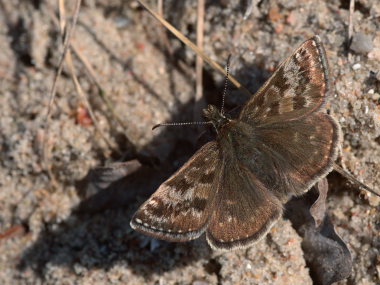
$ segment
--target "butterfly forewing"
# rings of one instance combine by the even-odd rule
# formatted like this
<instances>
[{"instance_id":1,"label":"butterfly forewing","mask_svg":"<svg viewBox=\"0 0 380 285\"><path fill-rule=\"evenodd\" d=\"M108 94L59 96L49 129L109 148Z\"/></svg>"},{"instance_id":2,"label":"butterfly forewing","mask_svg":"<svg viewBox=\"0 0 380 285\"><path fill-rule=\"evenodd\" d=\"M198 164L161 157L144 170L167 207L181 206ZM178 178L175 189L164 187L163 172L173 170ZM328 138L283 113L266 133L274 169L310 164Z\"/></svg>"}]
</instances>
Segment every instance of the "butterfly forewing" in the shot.
<instances>
[{"instance_id":1,"label":"butterfly forewing","mask_svg":"<svg viewBox=\"0 0 380 285\"><path fill-rule=\"evenodd\" d=\"M205 145L180 169L176 173L160 186L158 190L138 209L131 221L131 225L134 229L154 237L174 241L184 241L196 238L203 233L208 223L214 199L217 192L217 187L220 177L221 168L218 148L216 142L210 142Z\"/></svg>"},{"instance_id":2,"label":"butterfly forewing","mask_svg":"<svg viewBox=\"0 0 380 285\"><path fill-rule=\"evenodd\" d=\"M324 101L325 95L328 91L329 87L327 62L325 52L318 36L315 36L302 44L289 58L282 62L275 72L249 101L247 102L242 111L239 119L248 123L263 124L273 122L279 122L297 119L319 109Z\"/></svg>"}]
</instances>

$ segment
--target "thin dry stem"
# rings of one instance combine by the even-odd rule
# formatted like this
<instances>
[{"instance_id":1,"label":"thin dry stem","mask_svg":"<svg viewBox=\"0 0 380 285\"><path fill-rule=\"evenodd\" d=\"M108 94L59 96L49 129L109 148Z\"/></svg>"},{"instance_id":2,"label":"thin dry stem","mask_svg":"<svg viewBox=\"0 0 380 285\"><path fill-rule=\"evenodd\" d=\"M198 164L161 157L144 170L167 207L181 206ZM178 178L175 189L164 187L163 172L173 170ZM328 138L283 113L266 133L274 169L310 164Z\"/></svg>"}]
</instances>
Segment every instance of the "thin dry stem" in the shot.
<instances>
[{"instance_id":1,"label":"thin dry stem","mask_svg":"<svg viewBox=\"0 0 380 285\"><path fill-rule=\"evenodd\" d=\"M348 39L347 43L350 44L352 39L353 31L353 20L355 5L355 0L350 0L349 12L349 16L348 33ZM351 54L348 48L348 56L349 62L351 59Z\"/></svg>"},{"instance_id":2,"label":"thin dry stem","mask_svg":"<svg viewBox=\"0 0 380 285\"><path fill-rule=\"evenodd\" d=\"M77 46L75 39L71 39L70 44L71 49L78 58L82 63L86 69L88 73L90 80L96 85L98 89L99 95L106 105L107 107L111 112L111 114L121 127L125 130L127 130L127 126L125 124L117 114L113 105L109 99L104 89L101 85L96 74L96 73L91 64L88 60L83 54ZM57 26L61 26L60 22L54 14L55 13L50 13L51 18L53 21Z\"/></svg>"},{"instance_id":3,"label":"thin dry stem","mask_svg":"<svg viewBox=\"0 0 380 285\"><path fill-rule=\"evenodd\" d=\"M58 79L62 73L63 65L67 52L69 48L69 44L72 32L76 25L78 19L79 11L81 4L81 0L77 0L75 6L74 13L71 26L69 26L65 35L63 42L63 50L56 73L54 78L49 100L47 114L45 124L45 134L42 145L42 160L46 170L50 179L51 184L54 186L56 185L56 180L51 170L51 166L49 163L49 157L50 155L48 145L50 126L51 112L56 93ZM64 0L59 0L63 2L58 6L64 6ZM64 9L59 12L64 13Z\"/></svg>"},{"instance_id":4,"label":"thin dry stem","mask_svg":"<svg viewBox=\"0 0 380 285\"><path fill-rule=\"evenodd\" d=\"M203 96L203 60L201 56L197 54L196 63L196 89L195 100L193 117L195 121L199 120L201 115L201 111L205 106L205 102ZM200 50L203 50L204 28L204 22L205 0L198 0L197 19L197 45Z\"/></svg>"},{"instance_id":5,"label":"thin dry stem","mask_svg":"<svg viewBox=\"0 0 380 285\"><path fill-rule=\"evenodd\" d=\"M224 68L214 61L208 56L203 52L193 43L183 35L175 28L158 14L147 6L143 1L139 0L137 0L143 7L163 25L171 32L180 40L194 51L205 61L209 64L215 69L220 72L224 75L226 75ZM234 77L230 75L229 78L231 83L233 84L242 91L249 95L252 95L252 93L235 79Z\"/></svg>"},{"instance_id":6,"label":"thin dry stem","mask_svg":"<svg viewBox=\"0 0 380 285\"><path fill-rule=\"evenodd\" d=\"M160 36L162 46L166 48L170 56L172 57L174 53L173 49L171 45L165 29L161 25L160 29L161 37ZM163 0L157 0L157 10L159 15L162 16L163 16L164 11L163 4Z\"/></svg>"},{"instance_id":7,"label":"thin dry stem","mask_svg":"<svg viewBox=\"0 0 380 285\"><path fill-rule=\"evenodd\" d=\"M70 69L71 75L76 89L90 115L91 119L92 120L94 124L96 129L107 144L114 151L118 152L117 147L109 141L101 129L97 120L90 104L86 95L85 95L76 75L76 74L72 60L71 53L69 50L66 56L66 62L68 65Z\"/></svg>"},{"instance_id":8,"label":"thin dry stem","mask_svg":"<svg viewBox=\"0 0 380 285\"><path fill-rule=\"evenodd\" d=\"M66 26L66 19L65 15L66 13L64 0L59 0L59 9L60 19L59 21L60 31L63 32Z\"/></svg>"},{"instance_id":9,"label":"thin dry stem","mask_svg":"<svg viewBox=\"0 0 380 285\"><path fill-rule=\"evenodd\" d=\"M125 131L127 130L127 126L117 114L114 107L100 83L94 70L91 64L87 59L80 51L81 50L77 48L75 41L72 41L71 46L75 54L78 58L83 64L88 72L90 79L94 82L98 89L99 93L99 95L105 103L108 109L110 110L112 115L118 123L124 130Z\"/></svg>"},{"instance_id":10,"label":"thin dry stem","mask_svg":"<svg viewBox=\"0 0 380 285\"><path fill-rule=\"evenodd\" d=\"M353 175L335 163L334 164L334 170L336 171L343 176L360 189L361 188L379 197L380 197L380 194L366 185L361 182Z\"/></svg>"},{"instance_id":11,"label":"thin dry stem","mask_svg":"<svg viewBox=\"0 0 380 285\"><path fill-rule=\"evenodd\" d=\"M355 0L350 0L349 11L349 17L348 34L348 40L350 41L352 37L353 33L353 20L355 5Z\"/></svg>"},{"instance_id":12,"label":"thin dry stem","mask_svg":"<svg viewBox=\"0 0 380 285\"><path fill-rule=\"evenodd\" d=\"M115 151L117 151L117 147L108 140L104 133L101 129L90 104L87 97L83 91L83 90L76 75L75 69L73 63L70 49L68 49L65 60L67 64L69 67L73 82L77 91L77 92L89 113L90 116L95 126L95 128L99 133L102 138L106 143L109 147ZM65 26L65 12L63 0L60 0L60 22L61 34L63 35L64 34Z\"/></svg>"},{"instance_id":13,"label":"thin dry stem","mask_svg":"<svg viewBox=\"0 0 380 285\"><path fill-rule=\"evenodd\" d=\"M78 19L80 6L81 4L81 0L77 0L74 12L74 14L71 26L68 26L67 31L64 38L63 46L63 50L59 63L57 71L55 75L52 87L50 94L50 98L48 107L47 118L46 123L47 121L47 125L49 125L48 123L50 119L52 106L55 98L58 79L62 72L63 67L63 63L70 45L69 43L71 38L72 33L76 25ZM65 0L60 0L63 1Z\"/></svg>"}]
</instances>

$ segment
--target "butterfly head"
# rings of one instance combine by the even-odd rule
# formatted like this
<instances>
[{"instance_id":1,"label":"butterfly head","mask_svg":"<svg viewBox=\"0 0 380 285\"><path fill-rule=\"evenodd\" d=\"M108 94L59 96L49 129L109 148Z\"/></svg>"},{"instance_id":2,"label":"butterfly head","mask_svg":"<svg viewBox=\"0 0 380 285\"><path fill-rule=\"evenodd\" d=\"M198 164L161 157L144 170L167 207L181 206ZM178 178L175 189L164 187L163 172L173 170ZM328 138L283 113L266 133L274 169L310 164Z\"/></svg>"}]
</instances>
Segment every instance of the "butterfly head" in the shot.
<instances>
[{"instance_id":1,"label":"butterfly head","mask_svg":"<svg viewBox=\"0 0 380 285\"><path fill-rule=\"evenodd\" d=\"M219 130L223 125L229 121L229 119L219 111L217 107L213 105L207 105L209 106L205 109L203 109L204 116L208 119L210 120L210 121L214 126L216 130Z\"/></svg>"}]
</instances>

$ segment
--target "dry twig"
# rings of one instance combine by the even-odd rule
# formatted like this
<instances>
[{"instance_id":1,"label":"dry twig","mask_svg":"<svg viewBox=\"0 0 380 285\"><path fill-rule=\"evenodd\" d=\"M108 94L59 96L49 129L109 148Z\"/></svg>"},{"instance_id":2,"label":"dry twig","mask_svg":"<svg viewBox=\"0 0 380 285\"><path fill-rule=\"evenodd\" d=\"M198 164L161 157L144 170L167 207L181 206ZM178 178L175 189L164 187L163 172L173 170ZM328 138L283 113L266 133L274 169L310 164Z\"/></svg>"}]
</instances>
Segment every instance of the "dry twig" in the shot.
<instances>
[{"instance_id":1,"label":"dry twig","mask_svg":"<svg viewBox=\"0 0 380 285\"><path fill-rule=\"evenodd\" d=\"M68 49L65 60L69 67L73 82L78 93L90 115L91 119L92 120L94 124L96 129L107 144L109 147L115 151L117 151L117 147L109 141L101 129L86 95L85 95L77 77L76 74L73 63L70 49ZM60 20L61 34L64 35L65 25L65 17L66 19L63 0L59 2L62 3L59 7L60 9Z\"/></svg>"},{"instance_id":2,"label":"dry twig","mask_svg":"<svg viewBox=\"0 0 380 285\"><path fill-rule=\"evenodd\" d=\"M352 40L353 32L353 21L355 5L355 0L350 0L349 13L349 17L348 34L348 38L347 42L348 46L348 60L350 61L352 56L351 55L350 51L349 46Z\"/></svg>"},{"instance_id":3,"label":"dry twig","mask_svg":"<svg viewBox=\"0 0 380 285\"><path fill-rule=\"evenodd\" d=\"M50 167L49 160L48 143L50 122L51 116L51 112L56 93L58 79L62 73L63 65L67 52L69 48L69 43L71 36L72 32L76 25L78 19L79 11L81 4L81 0L77 0L75 5L74 14L71 26L68 27L63 41L63 50L56 73L54 78L49 100L47 114L45 124L45 132L43 141L42 146L42 157L43 163L48 174L51 182L54 186L56 183L56 181ZM60 0L59 7L64 7L64 0Z\"/></svg>"},{"instance_id":4,"label":"dry twig","mask_svg":"<svg viewBox=\"0 0 380 285\"><path fill-rule=\"evenodd\" d=\"M101 85L93 68L91 64L87 59L81 52L74 41L72 41L71 46L75 54L85 67L88 73L90 78L93 82L97 86L99 95L104 102L114 118L124 130L124 133L127 129L127 126L117 114L114 107L112 103L108 98L104 89Z\"/></svg>"},{"instance_id":5,"label":"dry twig","mask_svg":"<svg viewBox=\"0 0 380 285\"><path fill-rule=\"evenodd\" d=\"M162 46L164 46L167 50L171 58L172 57L173 57L174 52L172 47L171 45L165 29L162 27L160 27L161 38L160 36ZM158 0L157 5L158 14L163 17L164 10L163 5L163 0Z\"/></svg>"},{"instance_id":6,"label":"dry twig","mask_svg":"<svg viewBox=\"0 0 380 285\"><path fill-rule=\"evenodd\" d=\"M201 56L197 54L196 63L196 91L195 98L194 111L193 115L194 121L199 121L201 118L201 111L206 106L205 101L203 97L203 60ZM197 19L197 45L200 50L203 50L204 26L205 0L198 0Z\"/></svg>"},{"instance_id":7,"label":"dry twig","mask_svg":"<svg viewBox=\"0 0 380 285\"><path fill-rule=\"evenodd\" d=\"M379 197L380 197L380 194L375 191L366 185L361 182L353 175L335 163L334 166L334 170L336 171L355 185L360 189L361 188Z\"/></svg>"},{"instance_id":8,"label":"dry twig","mask_svg":"<svg viewBox=\"0 0 380 285\"><path fill-rule=\"evenodd\" d=\"M349 17L348 34L348 41L351 41L353 33L353 20L355 5L355 0L350 0L349 13Z\"/></svg>"},{"instance_id":9,"label":"dry twig","mask_svg":"<svg viewBox=\"0 0 380 285\"><path fill-rule=\"evenodd\" d=\"M91 64L88 60L83 54L77 46L75 39L71 39L70 42L70 46L72 50L87 70L90 80L95 84L98 89L98 91L99 95L104 102L114 118L125 131L128 128L125 124L117 114L113 105L106 94L105 90L104 89L101 85L99 80L94 69ZM61 27L61 21L58 20L54 13L50 13L51 18L52 20L57 26Z\"/></svg>"},{"instance_id":10,"label":"dry twig","mask_svg":"<svg viewBox=\"0 0 380 285\"><path fill-rule=\"evenodd\" d=\"M171 32L180 40L185 44L188 46L197 53L197 55L201 56L203 60L207 62L209 64L215 69L220 72L224 75L226 75L226 72L224 68L220 65L214 61L208 56L204 53L193 43L183 35L175 28L158 14L147 6L143 1L139 0L137 0L143 7L163 25ZM229 77L230 82L243 92L249 95L253 94L247 89L232 76L230 74Z\"/></svg>"}]
</instances>

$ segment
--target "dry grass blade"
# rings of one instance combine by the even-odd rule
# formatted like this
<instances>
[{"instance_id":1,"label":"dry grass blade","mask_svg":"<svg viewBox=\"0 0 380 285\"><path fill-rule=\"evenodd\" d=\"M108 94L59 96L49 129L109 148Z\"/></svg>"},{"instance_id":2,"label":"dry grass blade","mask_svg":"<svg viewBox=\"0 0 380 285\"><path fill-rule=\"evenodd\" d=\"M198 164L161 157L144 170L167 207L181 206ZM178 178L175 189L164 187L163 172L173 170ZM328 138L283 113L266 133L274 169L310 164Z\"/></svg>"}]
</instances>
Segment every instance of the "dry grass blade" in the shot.
<instances>
[{"instance_id":1,"label":"dry grass blade","mask_svg":"<svg viewBox=\"0 0 380 285\"><path fill-rule=\"evenodd\" d=\"M56 185L55 179L50 167L49 160L49 153L48 146L49 132L51 113L52 108L56 93L58 79L62 73L63 65L67 52L69 48L69 44L72 32L76 25L78 19L80 6L81 6L81 0L77 0L75 6L74 13L71 26L69 26L66 32L63 42L63 49L62 53L55 76L54 76L52 88L50 93L50 97L48 107L45 124L45 132L43 141L42 146L42 159L44 167L48 174L50 181L52 185ZM62 9L61 12L64 13L64 0L59 0L59 8Z\"/></svg>"},{"instance_id":2,"label":"dry grass blade","mask_svg":"<svg viewBox=\"0 0 380 285\"><path fill-rule=\"evenodd\" d=\"M357 186L357 187L367 191L379 197L380 197L380 194L366 185L361 182L353 175L343 169L343 168L336 164L334 164L334 170L336 171L351 182Z\"/></svg>"},{"instance_id":3,"label":"dry grass blade","mask_svg":"<svg viewBox=\"0 0 380 285\"><path fill-rule=\"evenodd\" d=\"M50 96L47 115L47 128L51 115L51 111L54 100L56 94L57 82L62 72L63 67L63 63L66 57L67 52L69 48L70 44L69 44L73 29L75 28L78 19L80 6L81 6L81 0L77 0L75 8L71 26L68 26L64 39L63 46L63 50L59 63L58 68L55 75L52 87L50 94ZM63 2L60 6L60 8L62 4L64 6ZM64 0L59 0L62 1Z\"/></svg>"},{"instance_id":4,"label":"dry grass blade","mask_svg":"<svg viewBox=\"0 0 380 285\"><path fill-rule=\"evenodd\" d=\"M117 147L109 141L105 135L102 131L97 120L89 102L86 95L85 95L77 78L72 60L71 53L69 50L66 56L66 61L69 67L72 78L73 81L77 91L90 115L91 119L92 120L94 124L96 129L107 144L113 151L118 152Z\"/></svg>"},{"instance_id":5,"label":"dry grass blade","mask_svg":"<svg viewBox=\"0 0 380 285\"><path fill-rule=\"evenodd\" d=\"M26 230L26 228L21 224L18 224L14 225L2 232L0 232L0 241L6 239L7 239L20 235L25 234Z\"/></svg>"},{"instance_id":6,"label":"dry grass blade","mask_svg":"<svg viewBox=\"0 0 380 285\"><path fill-rule=\"evenodd\" d=\"M201 110L206 106L203 96L203 60L201 56L197 54L196 63L196 87L195 100L194 111L193 115L194 121L199 121L201 118ZM197 19L197 45L201 51L203 49L204 27L204 22L205 0L198 0Z\"/></svg>"},{"instance_id":7,"label":"dry grass blade","mask_svg":"<svg viewBox=\"0 0 380 285\"><path fill-rule=\"evenodd\" d=\"M102 138L110 148L117 152L117 147L109 141L101 129L90 104L88 100L86 95L85 95L77 77L73 63L70 48L67 52L65 60L69 67L73 82L77 91L90 115L91 119L94 124L97 131L98 131ZM64 34L65 26L65 10L63 1L60 1L60 6L59 4L60 12L60 26L62 35Z\"/></svg>"},{"instance_id":8,"label":"dry grass blade","mask_svg":"<svg viewBox=\"0 0 380 285\"><path fill-rule=\"evenodd\" d=\"M348 34L348 41L350 41L352 37L353 33L353 18L355 6L355 0L350 0L349 11L349 17Z\"/></svg>"},{"instance_id":9,"label":"dry grass blade","mask_svg":"<svg viewBox=\"0 0 380 285\"><path fill-rule=\"evenodd\" d=\"M353 32L353 20L355 5L355 0L350 0L349 11L349 16L348 33L348 38L347 43L348 47L348 60L351 61L352 59L352 55L350 52L349 46L352 40Z\"/></svg>"},{"instance_id":10,"label":"dry grass blade","mask_svg":"<svg viewBox=\"0 0 380 285\"><path fill-rule=\"evenodd\" d=\"M72 50L73 50L75 54L83 64L88 72L90 78L97 87L98 89L99 95L102 99L106 105L109 110L110 110L112 115L119 124L124 130L127 130L127 126L125 124L117 114L113 105L106 94L103 87L101 85L91 64L87 59L80 51L77 47L75 42L73 41L71 44Z\"/></svg>"},{"instance_id":11,"label":"dry grass blade","mask_svg":"<svg viewBox=\"0 0 380 285\"><path fill-rule=\"evenodd\" d=\"M143 7L163 25L179 39L197 53L197 55L201 56L204 61L205 61L212 66L212 67L220 72L224 75L226 75L226 72L223 67L222 67L208 56L193 43L183 35L175 28L158 14L148 7L143 1L139 0L137 0ZM249 95L253 94L233 77L234 76L229 75L230 82L233 84L242 91Z\"/></svg>"},{"instance_id":12,"label":"dry grass blade","mask_svg":"<svg viewBox=\"0 0 380 285\"><path fill-rule=\"evenodd\" d=\"M59 24L60 30L62 33L65 29L66 25L66 19L65 15L66 13L64 0L59 0L59 5L60 19Z\"/></svg>"},{"instance_id":13,"label":"dry grass blade","mask_svg":"<svg viewBox=\"0 0 380 285\"><path fill-rule=\"evenodd\" d=\"M171 57L173 57L174 53L173 49L171 45L165 29L161 25L160 29L160 33L161 33L160 37L162 46L165 47ZM164 9L163 6L163 0L158 0L157 3L158 14L161 16L163 16Z\"/></svg>"},{"instance_id":14,"label":"dry grass blade","mask_svg":"<svg viewBox=\"0 0 380 285\"><path fill-rule=\"evenodd\" d=\"M127 127L125 124L117 114L116 115L115 109L113 105L106 94L97 77L96 73L93 68L91 64L76 45L75 39L70 40L70 46L72 50L74 53L82 63L86 69L88 73L90 80L96 85L98 89L99 95L104 102L114 118L125 131ZM64 20L59 21L53 12L52 13L51 11L50 16L52 20L57 26L61 27ZM49 10L52 10L51 6Z\"/></svg>"}]
</instances>

